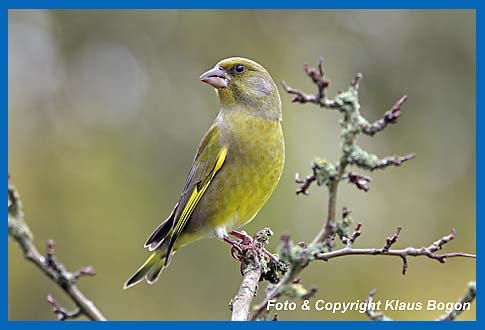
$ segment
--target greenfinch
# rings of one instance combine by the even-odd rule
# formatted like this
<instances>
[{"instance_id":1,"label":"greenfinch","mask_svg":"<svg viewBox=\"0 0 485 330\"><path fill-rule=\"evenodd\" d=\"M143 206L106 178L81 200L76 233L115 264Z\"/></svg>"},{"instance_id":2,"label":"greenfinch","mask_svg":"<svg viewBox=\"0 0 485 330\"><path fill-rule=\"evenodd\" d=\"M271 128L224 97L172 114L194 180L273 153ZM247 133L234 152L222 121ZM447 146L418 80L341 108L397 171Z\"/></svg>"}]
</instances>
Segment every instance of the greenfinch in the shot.
<instances>
[{"instance_id":1,"label":"greenfinch","mask_svg":"<svg viewBox=\"0 0 485 330\"><path fill-rule=\"evenodd\" d=\"M150 284L154 283L164 268L168 266L173 255L179 248L202 238L215 237L228 241L228 232L243 226L252 220L267 201L277 186L283 170L285 153L284 138L281 125L282 117L281 99L275 83L267 71L259 64L246 58L232 57L221 61L212 69L200 75L200 80L215 88L220 101L220 111L200 143L187 179L178 202L167 219L157 227L145 243L145 247L152 253L146 261L124 285L125 290L145 279Z\"/></svg>"}]
</instances>

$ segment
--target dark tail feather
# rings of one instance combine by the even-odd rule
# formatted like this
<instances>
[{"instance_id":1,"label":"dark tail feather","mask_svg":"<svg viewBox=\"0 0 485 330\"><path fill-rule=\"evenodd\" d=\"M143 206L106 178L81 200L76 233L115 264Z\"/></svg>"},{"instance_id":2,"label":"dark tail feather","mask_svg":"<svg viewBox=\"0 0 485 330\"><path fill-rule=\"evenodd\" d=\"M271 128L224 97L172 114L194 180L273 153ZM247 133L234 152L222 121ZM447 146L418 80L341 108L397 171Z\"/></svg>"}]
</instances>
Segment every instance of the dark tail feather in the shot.
<instances>
[{"instance_id":1,"label":"dark tail feather","mask_svg":"<svg viewBox=\"0 0 485 330\"><path fill-rule=\"evenodd\" d=\"M152 284L156 282L158 279L161 273L164 268L165 261L164 259L166 258L164 258L161 260L154 266L153 267L146 276L146 279L148 284Z\"/></svg>"},{"instance_id":2,"label":"dark tail feather","mask_svg":"<svg viewBox=\"0 0 485 330\"><path fill-rule=\"evenodd\" d=\"M148 274L153 267L165 262L165 257L164 253L160 250L152 254L145 262L125 284L123 288L126 289L131 287L142 281L144 277Z\"/></svg>"},{"instance_id":3,"label":"dark tail feather","mask_svg":"<svg viewBox=\"0 0 485 330\"><path fill-rule=\"evenodd\" d=\"M144 246L147 247L151 251L158 250L151 254L149 258L145 262L124 285L124 289L134 286L145 278L149 284L153 284L159 277L161 272L165 266L167 250L166 248L161 247L165 240L168 236L173 226L175 214L178 204L177 203L169 217L161 224L156 229L147 240ZM171 252L172 255L175 252Z\"/></svg>"},{"instance_id":4,"label":"dark tail feather","mask_svg":"<svg viewBox=\"0 0 485 330\"><path fill-rule=\"evenodd\" d=\"M178 203L177 203L169 217L161 224L158 226L145 243L144 247L148 247L149 251L153 251L157 249L163 243L165 239L168 235L173 226L174 219L176 208L177 210Z\"/></svg>"},{"instance_id":5,"label":"dark tail feather","mask_svg":"<svg viewBox=\"0 0 485 330\"><path fill-rule=\"evenodd\" d=\"M156 282L160 276L161 273L167 266L166 262L167 256L161 257L157 264L153 266L146 276L146 279L149 284L152 284ZM171 254L172 257L174 255L176 251L174 250Z\"/></svg>"}]
</instances>

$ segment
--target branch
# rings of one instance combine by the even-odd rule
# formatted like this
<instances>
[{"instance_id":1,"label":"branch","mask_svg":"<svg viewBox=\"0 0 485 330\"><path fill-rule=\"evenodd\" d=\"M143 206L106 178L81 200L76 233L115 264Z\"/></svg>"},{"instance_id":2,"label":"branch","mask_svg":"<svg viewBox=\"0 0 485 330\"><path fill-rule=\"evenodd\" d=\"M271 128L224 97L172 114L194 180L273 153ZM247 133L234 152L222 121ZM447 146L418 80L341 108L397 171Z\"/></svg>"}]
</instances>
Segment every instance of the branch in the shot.
<instances>
[{"instance_id":1,"label":"branch","mask_svg":"<svg viewBox=\"0 0 485 330\"><path fill-rule=\"evenodd\" d=\"M312 183L313 182L316 180L316 176L315 173L312 175L306 176L305 179L300 179L299 175L297 172L295 175L295 182L300 185L296 192L297 195L300 194L308 195L308 191L307 191Z\"/></svg>"},{"instance_id":2,"label":"branch","mask_svg":"<svg viewBox=\"0 0 485 330\"><path fill-rule=\"evenodd\" d=\"M92 276L96 274L93 268L89 266L72 273L67 271L63 265L55 258L55 243L51 240L47 241L46 256L44 256L38 251L33 242L33 236L28 226L24 221L24 215L19 194L13 185L8 184L8 228L9 236L17 242L24 255L24 258L36 265L40 270L63 290L72 300L77 306L76 310L70 312L61 307L53 297L49 295L47 298L48 302L53 306L53 310L60 320L64 320L78 317L84 314L88 319L102 321L106 320L102 313L96 307L79 289L75 284L80 277L84 275Z\"/></svg>"},{"instance_id":3,"label":"branch","mask_svg":"<svg viewBox=\"0 0 485 330\"><path fill-rule=\"evenodd\" d=\"M73 319L79 317L81 314L81 310L78 308L74 309L76 310L69 311L62 307L54 297L48 294L47 298L47 302L53 306L53 312L57 315L58 319L58 320L63 321L69 319Z\"/></svg>"},{"instance_id":4,"label":"branch","mask_svg":"<svg viewBox=\"0 0 485 330\"><path fill-rule=\"evenodd\" d=\"M325 185L328 191L327 213L321 229L309 245L302 243L294 245L287 235L283 236L279 254L280 260L288 265L288 269L281 280L276 285L268 285L265 298L255 309L252 320L268 319L267 305L269 301L284 296L304 298L306 291L297 280L300 273L314 260L327 260L347 255L378 255L399 257L403 262L402 272L404 275L408 267L407 256L423 256L444 263L447 258L459 257L476 258L475 255L460 252L441 254L435 252L455 237L454 229L449 235L444 236L429 246L421 248L390 249L396 242L401 231L399 226L393 235L388 237L383 248L358 249L353 247L355 241L361 234L361 224L357 225L351 234L349 231L351 222L349 210L345 208L341 219L337 219L337 198L339 185L344 179L360 190L368 191L371 178L347 169L351 166L370 171L401 165L414 157L413 153L402 156L390 156L380 157L360 147L357 142L359 136L364 135L373 136L384 129L390 124L395 124L401 115L401 107L407 99L406 95L402 96L381 118L371 123L360 114L359 85L362 79L362 74L355 75L347 90L340 92L332 99L327 96L329 81L325 79L325 73L323 67L323 59L319 59L317 69L304 65L304 71L316 86L316 94L309 94L289 86L282 80L282 85L286 92L293 96L292 102L316 104L321 107L338 111L342 117L340 121L341 154L337 162L318 159L312 163L312 173L301 180L297 173L294 180L299 186L295 193L307 195L310 186L315 182L320 186ZM333 251L335 244L334 239L338 235L345 247Z\"/></svg>"},{"instance_id":5,"label":"branch","mask_svg":"<svg viewBox=\"0 0 485 330\"><path fill-rule=\"evenodd\" d=\"M281 265L277 257L272 254L265 249L264 245L269 243L269 238L274 233L268 228L264 228L258 232L252 237L243 232L232 231L230 234L238 238L240 241L235 241L228 237L224 240L232 245L231 252L234 257L241 262L241 271L243 279L238 292L230 304L230 308L232 312L231 321L247 321L249 315L252 302L256 294L259 281L264 279L276 284L279 280L278 273L284 271L284 265Z\"/></svg>"},{"instance_id":6,"label":"branch","mask_svg":"<svg viewBox=\"0 0 485 330\"><path fill-rule=\"evenodd\" d=\"M392 237L387 239L386 245L382 248L377 248L357 249L348 245L341 249L329 252L317 254L315 257L316 260L328 261L333 258L351 255L387 256L401 257L403 263L402 274L405 275L408 266L407 257L411 256L415 257L424 256L436 260L441 263L445 263L447 258L463 257L470 258L476 258L476 255L467 253L457 252L442 254L435 254L436 251L442 248L442 246L451 240L455 238L455 232L453 229L450 234L443 237L429 246L420 248L409 247L404 249L399 249L391 250L390 248L396 241L400 231L400 226Z\"/></svg>"},{"instance_id":7,"label":"branch","mask_svg":"<svg viewBox=\"0 0 485 330\"><path fill-rule=\"evenodd\" d=\"M437 319L439 321L452 321L456 319L465 309L464 306L466 306L470 304L475 300L476 296L476 284L475 282L471 282L468 284L468 288L466 293L462 298L461 300L456 303L451 311Z\"/></svg>"},{"instance_id":8,"label":"branch","mask_svg":"<svg viewBox=\"0 0 485 330\"><path fill-rule=\"evenodd\" d=\"M389 110L384 113L383 117L371 124L364 125L363 129L363 133L370 136L374 136L378 132L384 130L388 124L396 124L397 120L401 115L401 108L402 104L406 101L408 97L407 95L403 95Z\"/></svg>"},{"instance_id":9,"label":"branch","mask_svg":"<svg viewBox=\"0 0 485 330\"><path fill-rule=\"evenodd\" d=\"M251 266L246 268L244 272L243 277L240 288L231 305L232 314L231 321L247 321L252 301L256 294L259 280L261 277L262 272L260 267L255 267Z\"/></svg>"},{"instance_id":10,"label":"branch","mask_svg":"<svg viewBox=\"0 0 485 330\"><path fill-rule=\"evenodd\" d=\"M383 248L382 250L386 252L389 251L390 247L397 242L398 237L402 229L402 227L397 227L395 233L391 236L386 239L386 243ZM454 234L454 231L453 232Z\"/></svg>"},{"instance_id":11,"label":"branch","mask_svg":"<svg viewBox=\"0 0 485 330\"><path fill-rule=\"evenodd\" d=\"M476 296L476 282L469 282L466 294L457 302L453 305L453 309L448 313L441 316L435 321L453 321L475 300ZM376 289L373 289L369 294L367 298L366 309L366 313L371 320L376 321L394 321L384 314L376 312L374 306L373 302L373 298L376 293Z\"/></svg>"},{"instance_id":12,"label":"branch","mask_svg":"<svg viewBox=\"0 0 485 330\"><path fill-rule=\"evenodd\" d=\"M322 107L333 108L337 107L333 100L327 99L326 94L326 90L329 85L329 81L324 78L325 73L323 67L323 58L320 58L318 64L318 71L311 67L307 64L304 65L304 70L308 76L312 79L313 83L317 86L317 91L315 95L307 94L299 90L289 87L283 80L281 83L286 92L290 94L295 95L291 102L306 103L313 103L322 106Z\"/></svg>"},{"instance_id":13,"label":"branch","mask_svg":"<svg viewBox=\"0 0 485 330\"><path fill-rule=\"evenodd\" d=\"M354 184L359 190L364 190L362 191L368 192L370 188L369 188L368 184L373 180L369 177L358 173L355 173L351 171L349 171L346 177L350 183Z\"/></svg>"},{"instance_id":14,"label":"branch","mask_svg":"<svg viewBox=\"0 0 485 330\"><path fill-rule=\"evenodd\" d=\"M360 147L355 147L354 153L352 155L349 160L349 164L350 163L364 169L371 171L382 169L384 169L390 166L401 166L405 162L414 158L415 154L412 153L404 156L389 156L379 159L378 157L360 149Z\"/></svg>"},{"instance_id":15,"label":"branch","mask_svg":"<svg viewBox=\"0 0 485 330\"><path fill-rule=\"evenodd\" d=\"M334 258L352 255L384 256L399 257L403 261L402 274L405 275L408 267L407 257L417 257L422 256L436 260L441 263L445 263L446 259L460 257L471 258L475 259L476 255L467 253L457 252L442 254L436 254L435 252L441 249L445 244L454 239L456 233L453 228L449 234L442 237L427 247L418 248L410 247L403 249L389 249L396 243L402 227L398 227L393 235L387 238L383 248L354 248L353 243L361 234L362 225L358 223L351 235L344 235L342 240L345 245L343 248L332 251L319 253L314 251L320 247L312 245L305 248L305 254L310 256L309 259L302 261L298 264L273 288L268 293L264 300L256 307L252 319L257 321L266 310L269 301L280 297L287 289L287 287L296 276L308 265L310 261L316 260L327 261ZM303 252L292 252L299 255ZM292 256L291 260L298 256ZM291 243L289 248L291 250Z\"/></svg>"},{"instance_id":16,"label":"branch","mask_svg":"<svg viewBox=\"0 0 485 330\"><path fill-rule=\"evenodd\" d=\"M394 320L381 313L375 312L374 308L372 308L373 304L373 298L378 290L374 289L369 293L369 294L367 298L366 311L366 313L371 320L376 321L392 321Z\"/></svg>"},{"instance_id":17,"label":"branch","mask_svg":"<svg viewBox=\"0 0 485 330\"><path fill-rule=\"evenodd\" d=\"M324 78L323 59L320 59L317 66L318 70L305 65L304 70L306 74L318 88L316 94L311 95L289 86L284 82L282 82L283 87L289 94L294 95L293 102L306 103L313 103L329 109L338 110L343 116L340 122L341 130L341 149L342 153L339 162L326 167L335 169L331 172L321 170L318 174L319 167L314 165L312 168L314 173L302 181L296 176L296 181L300 186L296 193L307 194L308 187L316 180L319 185L323 183L327 186L329 194L327 218L321 230L313 240L313 244L324 242L333 235L335 228L338 187L340 182L345 179L354 184L358 189L366 191L371 178L351 172L346 173L346 168L350 165L354 165L363 169L370 170L382 169L392 165L398 166L414 157L414 153L404 156L392 156L381 158L362 149L357 143L357 137L362 134L371 135L383 130L390 124L396 123L401 114L401 107L408 97L402 96L389 110L385 112L382 118L371 124L360 113L360 106L358 92L362 74L356 74L347 91L340 92L332 99L328 99L326 91L330 83Z\"/></svg>"}]
</instances>

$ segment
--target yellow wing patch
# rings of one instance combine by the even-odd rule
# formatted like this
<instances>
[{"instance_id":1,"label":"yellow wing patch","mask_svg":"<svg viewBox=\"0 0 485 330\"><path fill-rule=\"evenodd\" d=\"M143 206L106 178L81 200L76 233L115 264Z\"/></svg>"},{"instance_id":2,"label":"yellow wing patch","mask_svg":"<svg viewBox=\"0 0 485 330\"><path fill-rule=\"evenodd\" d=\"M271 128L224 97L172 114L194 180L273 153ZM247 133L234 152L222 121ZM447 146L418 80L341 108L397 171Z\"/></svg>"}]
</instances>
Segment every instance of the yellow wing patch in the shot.
<instances>
[{"instance_id":1,"label":"yellow wing patch","mask_svg":"<svg viewBox=\"0 0 485 330\"><path fill-rule=\"evenodd\" d=\"M212 170L209 174L204 180L197 184L195 184L191 194L177 222L175 227L172 232L170 243L168 249L168 256L165 263L167 266L170 261L171 252L174 244L176 240L180 235L185 227L190 217L198 204L200 200L212 181L216 174L222 167L226 158L227 154L227 148L223 147L217 156L217 160Z\"/></svg>"}]
</instances>

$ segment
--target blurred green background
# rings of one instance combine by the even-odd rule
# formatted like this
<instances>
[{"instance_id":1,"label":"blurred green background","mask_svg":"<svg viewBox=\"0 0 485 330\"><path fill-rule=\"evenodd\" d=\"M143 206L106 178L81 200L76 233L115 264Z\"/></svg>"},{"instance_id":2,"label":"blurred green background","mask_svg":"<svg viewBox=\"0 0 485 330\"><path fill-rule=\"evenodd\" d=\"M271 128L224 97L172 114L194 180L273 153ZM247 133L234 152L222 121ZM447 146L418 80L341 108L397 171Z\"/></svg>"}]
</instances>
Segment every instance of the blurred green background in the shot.
<instances>
[{"instance_id":1,"label":"blurred green background","mask_svg":"<svg viewBox=\"0 0 485 330\"><path fill-rule=\"evenodd\" d=\"M180 193L200 139L218 112L218 101L212 89L198 81L198 76L222 58L236 55L251 58L265 66L276 81L284 80L292 86L313 93L313 86L302 70L303 63L315 63L320 55L325 57L331 95L347 86L354 73L362 71L361 100L363 115L374 121L403 94L409 94L400 122L373 138L362 138L361 145L381 155L415 152L418 158L401 167L374 173L370 192L364 193L344 184L339 194L339 207L351 207L354 219L364 225L357 247L380 247L399 224L404 227L396 247L428 245L456 227L457 238L445 247L445 251L475 252L475 11L187 11L165 10L139 11L9 11L9 171L24 201L27 222L32 228L39 249L50 238L57 240L57 254L70 270L90 264L99 272L94 278L80 279L79 286L111 320L222 320L230 318L229 303L240 285L239 265L230 255L228 246L216 240L203 240L181 250L155 286L142 284L123 292L122 284L148 255L142 246L149 233L169 214ZM464 293L468 280L475 280L475 260L451 258L445 265L425 258L409 259L408 275L402 276L399 258L343 257L327 263L313 263L301 276L307 287L319 287L316 298L331 301L364 300L371 289L378 288L376 299L456 301ZM285 169L278 189L256 219L244 229L251 233L268 225L276 234L269 247L276 250L280 234L289 232L295 241L310 241L321 227L326 211L326 190L312 186L309 197L295 195L294 173L309 174L311 161L317 156L335 160L338 156L338 114L309 105L291 104L291 97L282 92L287 153ZM50 292L68 307L73 305L56 286L24 259L12 241L9 245L9 319L55 319L45 297ZM280 320L368 319L360 313L299 312L278 312ZM387 312L396 319L434 319L443 312L402 312ZM472 311L464 313L461 319L475 319L475 304ZM260 289L257 301L265 295Z\"/></svg>"}]
</instances>

